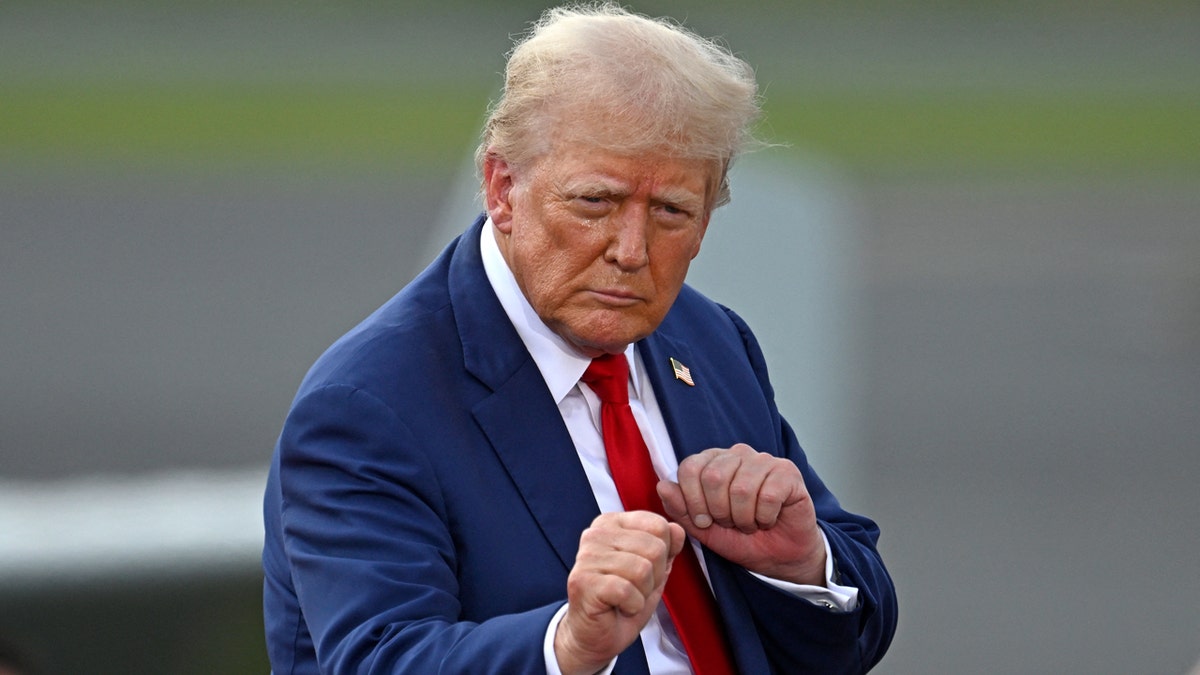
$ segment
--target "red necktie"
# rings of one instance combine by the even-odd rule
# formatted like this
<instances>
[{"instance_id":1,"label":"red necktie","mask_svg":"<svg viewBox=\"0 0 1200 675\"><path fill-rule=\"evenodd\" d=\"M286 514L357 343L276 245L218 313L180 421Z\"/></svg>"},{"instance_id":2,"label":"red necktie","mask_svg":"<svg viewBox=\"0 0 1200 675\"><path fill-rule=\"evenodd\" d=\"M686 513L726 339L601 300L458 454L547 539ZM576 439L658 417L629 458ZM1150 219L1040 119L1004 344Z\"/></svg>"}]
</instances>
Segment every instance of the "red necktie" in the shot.
<instances>
[{"instance_id":1,"label":"red necktie","mask_svg":"<svg viewBox=\"0 0 1200 675\"><path fill-rule=\"evenodd\" d=\"M653 468L647 447L630 409L628 398L628 363L623 354L601 356L593 360L582 378L602 401L601 417L603 438L611 472L625 510L648 510L665 516L656 488L659 478ZM663 600L681 638L696 675L733 675L736 671L724 634L716 604L691 544L686 542L682 551L675 559L665 587Z\"/></svg>"}]
</instances>

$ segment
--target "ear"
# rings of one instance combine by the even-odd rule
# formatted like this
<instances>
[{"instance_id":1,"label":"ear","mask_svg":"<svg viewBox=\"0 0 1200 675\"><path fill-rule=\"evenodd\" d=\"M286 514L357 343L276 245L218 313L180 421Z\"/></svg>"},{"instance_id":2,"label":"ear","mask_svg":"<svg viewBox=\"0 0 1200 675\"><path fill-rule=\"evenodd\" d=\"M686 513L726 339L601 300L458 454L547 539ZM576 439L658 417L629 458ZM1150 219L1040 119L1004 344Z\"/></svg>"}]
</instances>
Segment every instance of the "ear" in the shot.
<instances>
[{"instance_id":1,"label":"ear","mask_svg":"<svg viewBox=\"0 0 1200 675\"><path fill-rule=\"evenodd\" d=\"M507 234L511 230L512 212L511 196L514 180L512 168L506 160L489 151L485 157L483 169L483 188L486 210L495 226L501 231Z\"/></svg>"}]
</instances>

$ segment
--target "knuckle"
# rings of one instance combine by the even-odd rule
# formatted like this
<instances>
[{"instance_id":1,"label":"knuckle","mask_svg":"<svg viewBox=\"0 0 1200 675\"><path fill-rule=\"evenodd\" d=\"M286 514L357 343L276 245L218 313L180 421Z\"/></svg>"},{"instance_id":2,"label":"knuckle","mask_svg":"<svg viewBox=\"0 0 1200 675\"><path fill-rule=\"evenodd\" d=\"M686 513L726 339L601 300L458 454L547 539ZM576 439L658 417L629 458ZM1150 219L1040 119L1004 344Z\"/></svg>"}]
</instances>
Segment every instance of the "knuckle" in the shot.
<instances>
[{"instance_id":1,"label":"knuckle","mask_svg":"<svg viewBox=\"0 0 1200 675\"><path fill-rule=\"evenodd\" d=\"M629 522L630 527L652 534L658 535L666 530L667 522L663 517L655 513L647 511L628 512L630 517Z\"/></svg>"},{"instance_id":2,"label":"knuckle","mask_svg":"<svg viewBox=\"0 0 1200 675\"><path fill-rule=\"evenodd\" d=\"M758 501L771 505L783 504L785 493L777 488L766 487L759 492Z\"/></svg>"},{"instance_id":3,"label":"knuckle","mask_svg":"<svg viewBox=\"0 0 1200 675\"><path fill-rule=\"evenodd\" d=\"M610 577L606 579L604 596L610 605L617 606L628 606L630 602L637 599L640 595L636 588L627 580L614 577Z\"/></svg>"},{"instance_id":4,"label":"knuckle","mask_svg":"<svg viewBox=\"0 0 1200 675\"><path fill-rule=\"evenodd\" d=\"M652 580L655 566L652 561L643 557L638 557L630 562L630 569L633 576L632 578L638 582Z\"/></svg>"},{"instance_id":5,"label":"knuckle","mask_svg":"<svg viewBox=\"0 0 1200 675\"><path fill-rule=\"evenodd\" d=\"M599 599L606 604L618 604L625 594L625 584L618 579L608 576L599 576L588 580L586 584L581 584L580 592Z\"/></svg>"},{"instance_id":6,"label":"knuckle","mask_svg":"<svg viewBox=\"0 0 1200 675\"><path fill-rule=\"evenodd\" d=\"M696 478L704 466L699 461L692 461L693 458L688 458L679 464L677 472L677 480L681 482Z\"/></svg>"},{"instance_id":7,"label":"knuckle","mask_svg":"<svg viewBox=\"0 0 1200 675\"><path fill-rule=\"evenodd\" d=\"M669 551L669 544L666 538L657 538L649 544L648 551L649 557L648 562L651 560L661 560L666 558Z\"/></svg>"},{"instance_id":8,"label":"knuckle","mask_svg":"<svg viewBox=\"0 0 1200 675\"><path fill-rule=\"evenodd\" d=\"M743 481L734 481L729 488L730 496L735 499L743 499L753 497L756 491L756 486L750 483Z\"/></svg>"},{"instance_id":9,"label":"knuckle","mask_svg":"<svg viewBox=\"0 0 1200 675\"><path fill-rule=\"evenodd\" d=\"M580 536L580 545L581 549L598 541L604 537L601 531L593 527L584 530Z\"/></svg>"},{"instance_id":10,"label":"knuckle","mask_svg":"<svg viewBox=\"0 0 1200 675\"><path fill-rule=\"evenodd\" d=\"M709 465L701 472L699 478L702 485L707 488L714 488L721 487L724 483L726 479L725 474L719 467Z\"/></svg>"}]
</instances>

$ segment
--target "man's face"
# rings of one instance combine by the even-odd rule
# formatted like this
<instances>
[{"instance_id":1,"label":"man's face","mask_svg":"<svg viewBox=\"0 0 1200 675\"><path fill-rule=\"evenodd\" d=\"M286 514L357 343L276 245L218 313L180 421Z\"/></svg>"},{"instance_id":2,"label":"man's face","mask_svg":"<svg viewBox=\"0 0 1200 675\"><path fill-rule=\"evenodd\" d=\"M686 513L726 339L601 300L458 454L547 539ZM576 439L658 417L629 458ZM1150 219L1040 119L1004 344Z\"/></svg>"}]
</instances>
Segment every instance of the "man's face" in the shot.
<instances>
[{"instance_id":1,"label":"man's face","mask_svg":"<svg viewBox=\"0 0 1200 675\"><path fill-rule=\"evenodd\" d=\"M658 326L677 297L692 259L698 254L708 221L715 184L715 164L707 161L677 159L651 154L632 156L613 153L595 146L571 144L519 168L491 156L485 164L485 189L488 211L497 228L499 246L521 289L537 314L550 328L588 357L622 351L627 345L648 335Z\"/></svg>"}]
</instances>

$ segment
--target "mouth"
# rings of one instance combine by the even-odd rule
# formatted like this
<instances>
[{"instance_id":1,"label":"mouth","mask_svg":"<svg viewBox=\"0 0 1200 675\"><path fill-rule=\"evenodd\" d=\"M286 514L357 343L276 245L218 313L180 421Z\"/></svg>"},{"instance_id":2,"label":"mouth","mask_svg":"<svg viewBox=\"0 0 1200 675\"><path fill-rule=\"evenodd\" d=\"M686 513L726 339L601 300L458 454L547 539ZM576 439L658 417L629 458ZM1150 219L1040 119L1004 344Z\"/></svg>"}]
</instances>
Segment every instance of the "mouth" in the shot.
<instances>
[{"instance_id":1,"label":"mouth","mask_svg":"<svg viewBox=\"0 0 1200 675\"><path fill-rule=\"evenodd\" d=\"M602 288L589 291L589 295L601 304L616 307L630 307L643 301L641 297L634 292L618 288Z\"/></svg>"}]
</instances>

